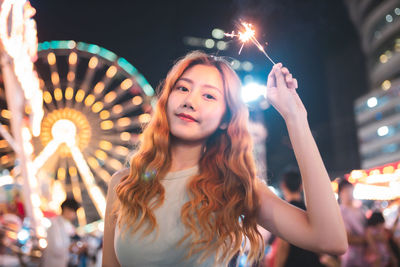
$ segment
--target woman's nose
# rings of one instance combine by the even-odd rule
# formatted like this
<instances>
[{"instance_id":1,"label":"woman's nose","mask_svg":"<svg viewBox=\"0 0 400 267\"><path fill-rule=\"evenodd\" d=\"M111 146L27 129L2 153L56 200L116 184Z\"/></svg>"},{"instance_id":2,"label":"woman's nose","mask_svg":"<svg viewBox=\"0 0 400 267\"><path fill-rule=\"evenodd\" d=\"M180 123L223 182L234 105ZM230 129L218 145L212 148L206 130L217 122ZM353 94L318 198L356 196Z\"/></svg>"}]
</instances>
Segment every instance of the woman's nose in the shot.
<instances>
[{"instance_id":1,"label":"woman's nose","mask_svg":"<svg viewBox=\"0 0 400 267\"><path fill-rule=\"evenodd\" d=\"M188 94L186 96L183 103L183 107L190 108L188 109L196 110L197 106L197 98L196 93L192 91Z\"/></svg>"}]
</instances>

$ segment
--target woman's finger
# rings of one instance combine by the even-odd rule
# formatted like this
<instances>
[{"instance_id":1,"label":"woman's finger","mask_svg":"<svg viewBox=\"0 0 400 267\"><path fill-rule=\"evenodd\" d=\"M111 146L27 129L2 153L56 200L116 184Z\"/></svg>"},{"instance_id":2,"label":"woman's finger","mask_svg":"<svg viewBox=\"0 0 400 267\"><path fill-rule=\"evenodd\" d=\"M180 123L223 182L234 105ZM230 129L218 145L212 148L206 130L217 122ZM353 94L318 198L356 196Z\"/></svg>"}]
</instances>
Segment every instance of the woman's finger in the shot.
<instances>
[{"instance_id":1,"label":"woman's finger","mask_svg":"<svg viewBox=\"0 0 400 267\"><path fill-rule=\"evenodd\" d=\"M274 70L276 79L276 84L279 89L279 87L282 88L287 87L284 76L282 72L282 64L280 63L278 63Z\"/></svg>"},{"instance_id":2,"label":"woman's finger","mask_svg":"<svg viewBox=\"0 0 400 267\"><path fill-rule=\"evenodd\" d=\"M275 77L274 68L272 68L268 76L267 83L267 88L277 87L276 86L276 81Z\"/></svg>"},{"instance_id":3,"label":"woman's finger","mask_svg":"<svg viewBox=\"0 0 400 267\"><path fill-rule=\"evenodd\" d=\"M291 74L287 74L285 77L286 82L288 83L292 83L293 81L292 75Z\"/></svg>"}]
</instances>

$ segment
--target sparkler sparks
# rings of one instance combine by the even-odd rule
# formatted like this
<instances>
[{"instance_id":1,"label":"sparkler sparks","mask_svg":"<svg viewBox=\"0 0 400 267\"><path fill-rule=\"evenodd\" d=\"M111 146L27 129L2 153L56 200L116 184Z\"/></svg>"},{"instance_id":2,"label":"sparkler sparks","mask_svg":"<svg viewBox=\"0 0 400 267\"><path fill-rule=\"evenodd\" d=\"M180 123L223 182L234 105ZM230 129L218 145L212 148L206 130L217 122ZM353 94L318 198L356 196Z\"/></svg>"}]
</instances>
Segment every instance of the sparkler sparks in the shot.
<instances>
[{"instance_id":1,"label":"sparkler sparks","mask_svg":"<svg viewBox=\"0 0 400 267\"><path fill-rule=\"evenodd\" d=\"M242 43L239 53L240 54L245 43L249 41L251 41L267 58L269 60L275 65L275 63L269 56L266 52L264 48L258 41L255 37L255 31L250 23L247 23L242 21L240 24L244 29L244 31L238 31L236 34L234 30L230 33L225 33L225 36L232 38L233 38L237 37Z\"/></svg>"}]
</instances>

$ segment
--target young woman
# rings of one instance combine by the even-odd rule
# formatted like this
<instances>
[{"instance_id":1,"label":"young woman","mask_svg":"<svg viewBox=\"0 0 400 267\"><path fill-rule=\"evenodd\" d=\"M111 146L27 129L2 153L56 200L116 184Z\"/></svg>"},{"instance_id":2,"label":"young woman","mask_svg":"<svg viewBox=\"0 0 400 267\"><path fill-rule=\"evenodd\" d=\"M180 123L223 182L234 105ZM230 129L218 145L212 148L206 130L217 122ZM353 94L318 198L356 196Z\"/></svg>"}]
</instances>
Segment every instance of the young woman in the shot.
<instances>
[{"instance_id":1,"label":"young woman","mask_svg":"<svg viewBox=\"0 0 400 267\"><path fill-rule=\"evenodd\" d=\"M275 65L268 76L267 89L268 100L279 112L285 120L302 175L307 207L307 213L283 201L273 193L256 176L252 152L252 143L247 128L248 112L240 97L241 84L239 78L226 61L200 52L192 52L176 63L166 77L152 120L143 132L141 146L132 159L129 170L123 170L113 175L108 190L104 237L103 266L225 266L229 260L240 248L245 239L252 245L248 256L251 261L258 261L263 255L263 241L256 225L261 226L296 246L315 251L336 254L342 254L347 248L346 234L338 206L332 191L329 178L307 122L307 113L296 91L298 82L281 63Z\"/></svg>"}]
</instances>

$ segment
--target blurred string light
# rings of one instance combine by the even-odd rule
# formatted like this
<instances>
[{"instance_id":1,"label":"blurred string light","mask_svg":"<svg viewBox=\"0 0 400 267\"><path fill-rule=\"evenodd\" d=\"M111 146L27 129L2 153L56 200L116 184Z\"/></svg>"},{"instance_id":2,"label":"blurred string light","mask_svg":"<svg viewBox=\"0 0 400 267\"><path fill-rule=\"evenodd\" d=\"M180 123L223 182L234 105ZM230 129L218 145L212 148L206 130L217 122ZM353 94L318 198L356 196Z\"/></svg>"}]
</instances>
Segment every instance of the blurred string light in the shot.
<instances>
[{"instance_id":1,"label":"blurred string light","mask_svg":"<svg viewBox=\"0 0 400 267\"><path fill-rule=\"evenodd\" d=\"M373 107L377 106L378 102L377 98L376 97L372 97L367 100L367 104L369 108L373 108Z\"/></svg>"},{"instance_id":2,"label":"blurred string light","mask_svg":"<svg viewBox=\"0 0 400 267\"><path fill-rule=\"evenodd\" d=\"M391 82L388 80L384 80L386 81L382 82L381 88L386 91L391 88Z\"/></svg>"},{"instance_id":3,"label":"blurred string light","mask_svg":"<svg viewBox=\"0 0 400 267\"><path fill-rule=\"evenodd\" d=\"M353 195L355 199L387 200L395 199L400 197L400 161L398 162L394 162L383 166L377 167L367 170L353 170L350 174L346 175L349 182L355 185Z\"/></svg>"},{"instance_id":4,"label":"blurred string light","mask_svg":"<svg viewBox=\"0 0 400 267\"><path fill-rule=\"evenodd\" d=\"M183 38L183 43L186 45L194 47L200 47L208 49L216 49L221 51L226 50L229 48L228 42L222 40L225 36L224 31L221 29L216 28L212 30L211 34L212 38L203 38L199 37L187 36Z\"/></svg>"},{"instance_id":5,"label":"blurred string light","mask_svg":"<svg viewBox=\"0 0 400 267\"><path fill-rule=\"evenodd\" d=\"M8 0L2 1L0 11L0 37L2 45L2 49L9 55L13 62L13 70L17 79L21 86L25 98L33 111L30 115L32 126L33 136L39 136L40 132L40 124L44 114L43 107L42 92L40 89L38 75L34 69L33 60L37 55L37 36L36 23L32 18L37 11L30 5L29 1L23 0Z\"/></svg>"},{"instance_id":6,"label":"blurred string light","mask_svg":"<svg viewBox=\"0 0 400 267\"><path fill-rule=\"evenodd\" d=\"M0 176L0 187L5 185L12 184L13 184L14 180L13 177L12 177L9 175L3 175L5 176Z\"/></svg>"},{"instance_id":7,"label":"blurred string light","mask_svg":"<svg viewBox=\"0 0 400 267\"><path fill-rule=\"evenodd\" d=\"M382 137L383 136L387 135L389 132L389 128L387 126L383 126L379 128L378 127L377 134Z\"/></svg>"},{"instance_id":8,"label":"blurred string light","mask_svg":"<svg viewBox=\"0 0 400 267\"><path fill-rule=\"evenodd\" d=\"M378 200L395 199L399 197L400 197L400 187L398 186L388 187L373 185L369 185L358 183L354 186L354 188L353 195L355 199L371 199Z\"/></svg>"},{"instance_id":9,"label":"blurred string light","mask_svg":"<svg viewBox=\"0 0 400 267\"><path fill-rule=\"evenodd\" d=\"M20 244L25 244L28 240L30 236L30 235L28 230L24 228L23 228L18 232L17 237Z\"/></svg>"}]
</instances>

